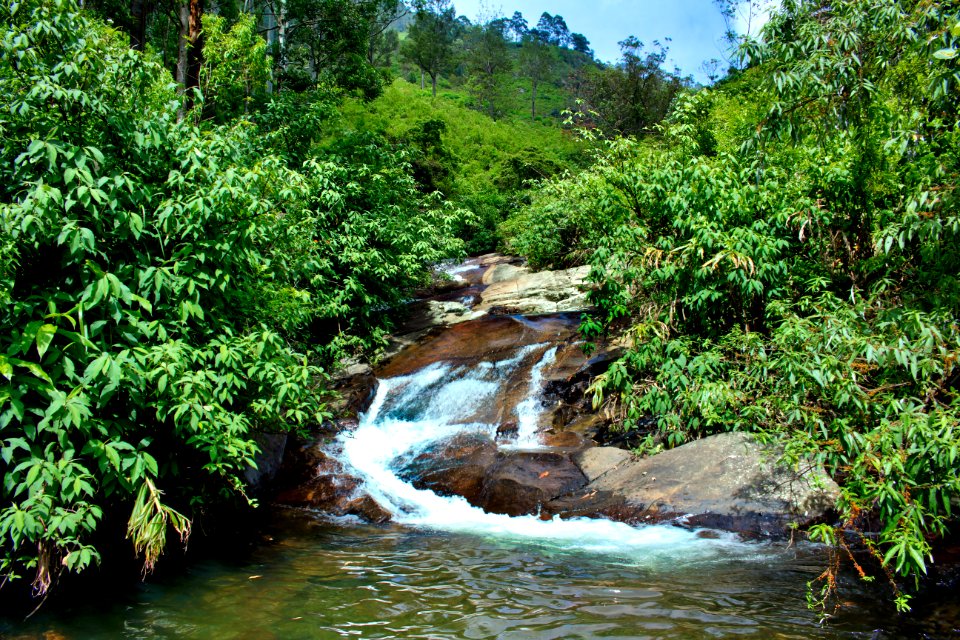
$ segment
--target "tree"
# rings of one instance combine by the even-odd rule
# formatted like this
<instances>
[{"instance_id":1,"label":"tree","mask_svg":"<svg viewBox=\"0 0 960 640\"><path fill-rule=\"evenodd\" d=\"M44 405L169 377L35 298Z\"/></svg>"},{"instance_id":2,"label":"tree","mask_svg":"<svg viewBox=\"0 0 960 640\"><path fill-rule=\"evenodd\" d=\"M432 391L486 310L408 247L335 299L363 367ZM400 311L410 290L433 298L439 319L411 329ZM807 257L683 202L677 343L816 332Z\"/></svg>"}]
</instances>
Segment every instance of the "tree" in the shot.
<instances>
[{"instance_id":1,"label":"tree","mask_svg":"<svg viewBox=\"0 0 960 640\"><path fill-rule=\"evenodd\" d=\"M496 116L495 103L502 74L510 70L512 65L502 28L502 23L493 22L473 28L468 35L466 46L468 56L467 65L471 75L470 80L471 91L476 95L481 105L486 101L488 113L492 119Z\"/></svg>"},{"instance_id":2,"label":"tree","mask_svg":"<svg viewBox=\"0 0 960 640\"><path fill-rule=\"evenodd\" d=\"M562 16L558 15L552 15L545 11L538 21L536 29L547 43L555 46L566 47L570 42L570 32Z\"/></svg>"},{"instance_id":3,"label":"tree","mask_svg":"<svg viewBox=\"0 0 960 640\"><path fill-rule=\"evenodd\" d=\"M390 5L379 0L273 0L284 3L284 21L278 20L277 29L283 29L286 35L286 43L279 52L281 81L285 80L302 86L313 84L322 79L341 88L360 91L366 98L374 98L382 89L381 78L369 61L371 33L381 26L370 26L387 18L381 14L389 14Z\"/></svg>"},{"instance_id":4,"label":"tree","mask_svg":"<svg viewBox=\"0 0 960 640\"><path fill-rule=\"evenodd\" d=\"M370 65L377 66L384 66L389 65L389 60L399 41L396 32L390 28L396 21L408 14L409 10L404 3L399 0L374 0L368 3L362 12L366 19L368 35L367 60Z\"/></svg>"},{"instance_id":5,"label":"tree","mask_svg":"<svg viewBox=\"0 0 960 640\"><path fill-rule=\"evenodd\" d=\"M645 51L644 44L635 37L631 36L619 43L623 52L621 60L615 67L600 69L587 69L582 72L584 96L589 106L599 114L602 127L610 131L631 135L637 135L649 130L666 116L674 98L690 81L681 77L675 72L668 72L663 67L667 54L667 48L656 40L652 51Z\"/></svg>"},{"instance_id":6,"label":"tree","mask_svg":"<svg viewBox=\"0 0 960 640\"><path fill-rule=\"evenodd\" d=\"M185 92L184 111L188 111L192 108L193 100L192 89L198 88L200 83L200 73L202 66L203 37L202 28L202 21L204 6L204 0L183 0L179 10L180 22L180 36L178 42L177 72L176 79Z\"/></svg>"},{"instance_id":7,"label":"tree","mask_svg":"<svg viewBox=\"0 0 960 640\"><path fill-rule=\"evenodd\" d=\"M451 58L453 44L458 33L456 14L449 0L422 0L417 3L417 9L413 22L409 28L407 37L403 44L401 51L406 58L418 66L421 72L430 76L433 96L436 97L437 83L440 74L447 66Z\"/></svg>"},{"instance_id":8,"label":"tree","mask_svg":"<svg viewBox=\"0 0 960 640\"><path fill-rule=\"evenodd\" d=\"M244 114L249 114L254 103L261 103L266 97L267 84L270 78L270 60L266 53L266 41L256 33L254 16L244 13L229 30L225 30L226 20L219 16L208 14L203 17L203 28L205 35L204 65L201 74L201 86L204 97L204 112L223 122Z\"/></svg>"},{"instance_id":9,"label":"tree","mask_svg":"<svg viewBox=\"0 0 960 640\"><path fill-rule=\"evenodd\" d=\"M550 46L541 39L536 32L532 32L523 37L519 58L521 72L531 81L531 117L535 120L537 116L536 108L538 87L540 83L551 78L555 64L555 60Z\"/></svg>"},{"instance_id":10,"label":"tree","mask_svg":"<svg viewBox=\"0 0 960 640\"><path fill-rule=\"evenodd\" d=\"M583 34L577 33L572 33L570 36L570 45L573 50L592 57L593 52L590 48L590 42Z\"/></svg>"},{"instance_id":11,"label":"tree","mask_svg":"<svg viewBox=\"0 0 960 640\"><path fill-rule=\"evenodd\" d=\"M744 62L740 49L741 45L752 39L756 38L764 20L769 14L775 4L774 0L714 0L714 4L720 12L725 24L725 33L724 38L728 46L727 50L724 54L730 67L735 69L741 67Z\"/></svg>"},{"instance_id":12,"label":"tree","mask_svg":"<svg viewBox=\"0 0 960 640\"><path fill-rule=\"evenodd\" d=\"M520 11L515 11L513 15L508 21L509 27L509 31L514 41L519 42L527 33L529 29L528 23Z\"/></svg>"}]
</instances>

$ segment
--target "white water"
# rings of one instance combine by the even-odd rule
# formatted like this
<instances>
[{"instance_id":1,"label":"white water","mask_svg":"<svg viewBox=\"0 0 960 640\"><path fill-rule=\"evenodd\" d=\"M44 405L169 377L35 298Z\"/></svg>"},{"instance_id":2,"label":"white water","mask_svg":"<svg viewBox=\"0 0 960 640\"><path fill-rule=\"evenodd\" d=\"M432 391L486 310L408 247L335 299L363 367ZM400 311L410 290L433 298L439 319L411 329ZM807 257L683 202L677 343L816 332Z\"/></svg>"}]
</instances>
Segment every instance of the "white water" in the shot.
<instances>
[{"instance_id":1,"label":"white water","mask_svg":"<svg viewBox=\"0 0 960 640\"><path fill-rule=\"evenodd\" d=\"M451 263L442 263L437 267L437 271L445 274L453 280L457 282L464 282L464 278L460 274L477 268L476 264L449 262Z\"/></svg>"},{"instance_id":2,"label":"white water","mask_svg":"<svg viewBox=\"0 0 960 640\"><path fill-rule=\"evenodd\" d=\"M695 532L672 526L635 527L603 519L582 518L542 520L534 516L513 517L485 512L460 497L445 497L416 488L398 476L398 467L431 446L461 432L479 432L493 437L497 425L470 422L483 403L495 402L498 389L530 354L546 346L541 344L520 348L514 357L496 362L483 362L471 369L438 362L410 375L380 380L375 399L356 430L339 438L340 458L350 471L364 480L364 490L392 513L396 522L410 526L529 542L560 548L627 556L634 563L645 564L659 560L670 562L711 557L732 546L743 547L730 537L700 538ZM555 348L550 348L530 372L529 395L519 416L535 429L540 405L542 370L555 357ZM523 431L522 437L535 438L532 432Z\"/></svg>"},{"instance_id":3,"label":"white water","mask_svg":"<svg viewBox=\"0 0 960 640\"><path fill-rule=\"evenodd\" d=\"M541 395L543 383L543 369L555 361L557 347L555 346L547 350L531 371L527 397L518 405L516 410L518 418L518 432L516 446L521 447L536 447L540 444L537 435L539 424L539 419L542 413L543 407Z\"/></svg>"}]
</instances>

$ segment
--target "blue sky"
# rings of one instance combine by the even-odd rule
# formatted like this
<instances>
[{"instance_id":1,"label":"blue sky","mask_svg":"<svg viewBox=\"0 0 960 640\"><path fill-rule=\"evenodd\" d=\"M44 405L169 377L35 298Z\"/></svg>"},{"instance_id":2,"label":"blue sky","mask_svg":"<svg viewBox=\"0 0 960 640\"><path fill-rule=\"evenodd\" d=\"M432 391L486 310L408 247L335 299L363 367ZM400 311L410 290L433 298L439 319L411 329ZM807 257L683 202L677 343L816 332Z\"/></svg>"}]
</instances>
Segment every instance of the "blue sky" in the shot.
<instances>
[{"instance_id":1,"label":"blue sky","mask_svg":"<svg viewBox=\"0 0 960 640\"><path fill-rule=\"evenodd\" d=\"M712 58L724 59L724 21L712 0L452 0L458 14L465 15L472 20L500 15L510 16L518 9L533 27L544 11L563 16L571 31L581 33L589 39L598 59L608 62L616 61L621 53L617 43L633 34L648 46L655 40L663 42L666 37L673 38L669 45L668 68L679 67L685 74L692 74L699 81L706 82L706 77L701 68L703 62Z\"/></svg>"}]
</instances>

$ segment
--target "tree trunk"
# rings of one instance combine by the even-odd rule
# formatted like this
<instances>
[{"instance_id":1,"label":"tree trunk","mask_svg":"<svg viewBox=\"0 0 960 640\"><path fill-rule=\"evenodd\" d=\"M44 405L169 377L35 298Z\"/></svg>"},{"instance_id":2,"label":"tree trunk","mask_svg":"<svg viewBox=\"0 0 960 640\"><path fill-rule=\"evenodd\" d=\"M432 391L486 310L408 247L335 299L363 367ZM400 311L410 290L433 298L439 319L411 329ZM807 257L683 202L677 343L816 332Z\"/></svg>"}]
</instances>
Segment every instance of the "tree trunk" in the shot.
<instances>
[{"instance_id":1,"label":"tree trunk","mask_svg":"<svg viewBox=\"0 0 960 640\"><path fill-rule=\"evenodd\" d=\"M179 8L179 14L180 28L178 42L178 52L175 81L182 87L186 86L187 64L187 53L189 33L190 10L186 0Z\"/></svg>"},{"instance_id":2,"label":"tree trunk","mask_svg":"<svg viewBox=\"0 0 960 640\"><path fill-rule=\"evenodd\" d=\"M193 96L191 90L199 87L200 72L202 65L202 28L203 0L186 0L180 7L180 37L178 47L177 79L186 94L183 109L180 115L181 119L193 106Z\"/></svg>"},{"instance_id":3,"label":"tree trunk","mask_svg":"<svg viewBox=\"0 0 960 640\"><path fill-rule=\"evenodd\" d=\"M189 0L189 44L187 52L187 63L186 88L189 89L199 87L200 73L202 65L202 53L203 45L202 28L203 0Z\"/></svg>"},{"instance_id":4,"label":"tree trunk","mask_svg":"<svg viewBox=\"0 0 960 640\"><path fill-rule=\"evenodd\" d=\"M432 87L432 94L434 98L436 97L437 93L437 76L433 74L431 75Z\"/></svg>"},{"instance_id":5,"label":"tree trunk","mask_svg":"<svg viewBox=\"0 0 960 640\"><path fill-rule=\"evenodd\" d=\"M143 51L145 47L146 35L146 22L149 9L145 0L131 0L130 5L130 34L131 46L133 49Z\"/></svg>"},{"instance_id":6,"label":"tree trunk","mask_svg":"<svg viewBox=\"0 0 960 640\"><path fill-rule=\"evenodd\" d=\"M277 24L278 43L279 55L281 59L281 67L282 69L285 65L286 28L286 15L284 2L282 0L276 4L278 4L278 11L275 17Z\"/></svg>"},{"instance_id":7,"label":"tree trunk","mask_svg":"<svg viewBox=\"0 0 960 640\"><path fill-rule=\"evenodd\" d=\"M423 70L421 67L420 72L420 88L422 92L425 88L425 75Z\"/></svg>"}]
</instances>

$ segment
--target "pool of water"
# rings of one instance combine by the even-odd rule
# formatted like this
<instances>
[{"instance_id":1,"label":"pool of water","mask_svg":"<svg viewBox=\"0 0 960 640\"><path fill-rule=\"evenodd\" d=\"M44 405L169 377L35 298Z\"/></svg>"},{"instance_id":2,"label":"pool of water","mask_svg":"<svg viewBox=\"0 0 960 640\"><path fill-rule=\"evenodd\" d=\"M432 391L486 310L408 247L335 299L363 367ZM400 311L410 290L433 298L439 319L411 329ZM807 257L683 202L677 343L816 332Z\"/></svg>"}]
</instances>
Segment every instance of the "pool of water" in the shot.
<instances>
[{"instance_id":1,"label":"pool of water","mask_svg":"<svg viewBox=\"0 0 960 640\"><path fill-rule=\"evenodd\" d=\"M228 562L209 560L196 563L183 575L149 582L112 604L87 603L71 611L42 612L26 623L6 626L4 637L55 640L124 638L313 639L360 638L476 639L709 638L893 638L920 637L892 627L890 610L875 595L849 588L847 607L825 626L805 605L805 584L821 572L824 557L818 547L763 543L720 546L716 553L685 556L682 548L645 559L630 553L592 553L544 543L392 526L381 527L288 513L279 515L277 528L245 558Z\"/></svg>"}]
</instances>

